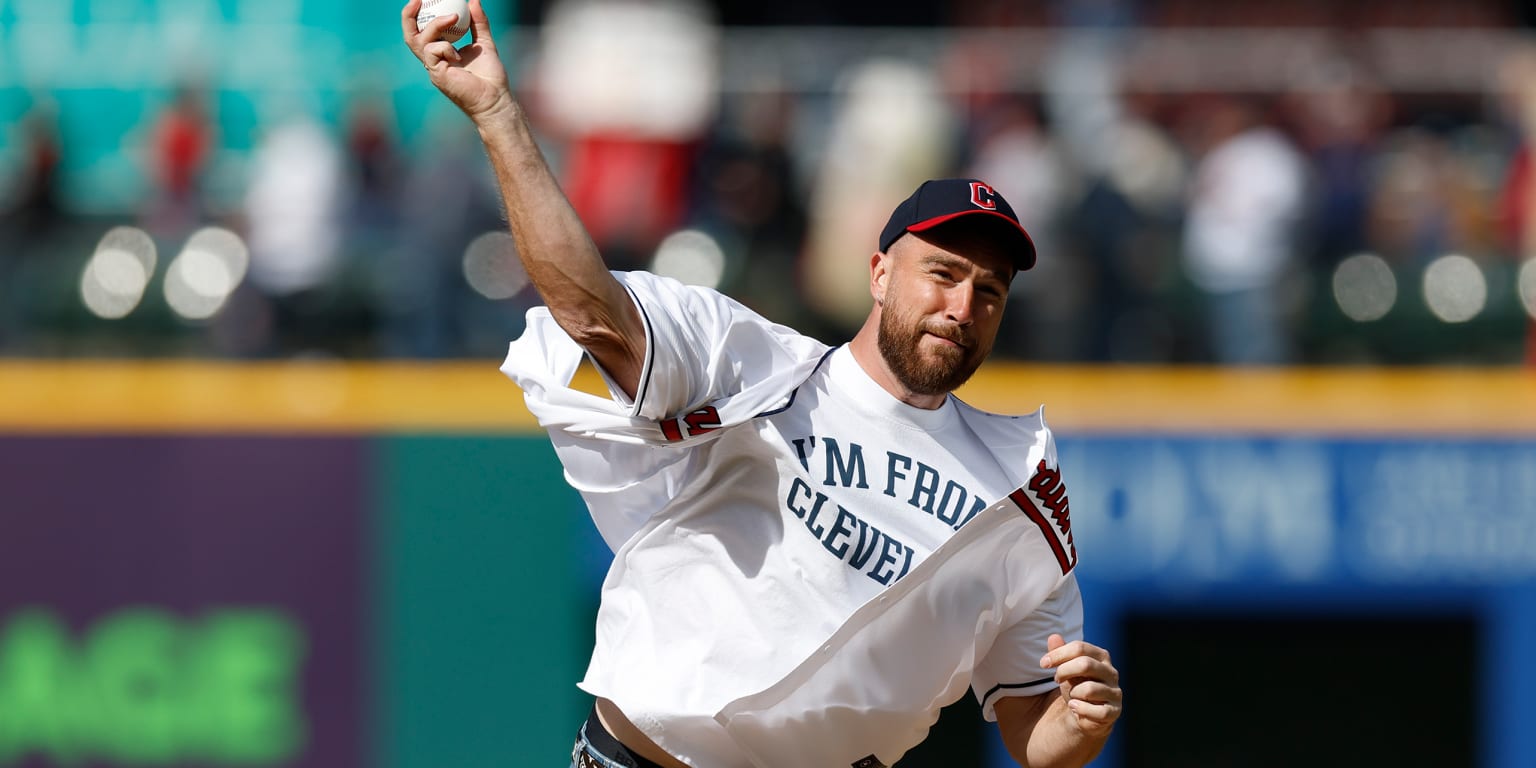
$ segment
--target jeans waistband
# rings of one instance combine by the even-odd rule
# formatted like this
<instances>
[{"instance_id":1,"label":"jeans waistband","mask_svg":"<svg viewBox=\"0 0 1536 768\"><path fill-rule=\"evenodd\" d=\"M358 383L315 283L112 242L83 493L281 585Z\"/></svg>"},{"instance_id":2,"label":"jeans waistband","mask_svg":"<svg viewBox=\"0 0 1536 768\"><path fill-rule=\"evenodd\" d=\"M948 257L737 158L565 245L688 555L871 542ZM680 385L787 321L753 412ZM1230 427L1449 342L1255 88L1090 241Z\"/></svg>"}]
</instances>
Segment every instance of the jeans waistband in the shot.
<instances>
[{"instance_id":1,"label":"jeans waistband","mask_svg":"<svg viewBox=\"0 0 1536 768\"><path fill-rule=\"evenodd\" d=\"M630 768L662 768L664 767L644 757L634 753L626 747L603 726L594 706L586 722L582 727L581 734L586 744L586 749L613 763Z\"/></svg>"}]
</instances>

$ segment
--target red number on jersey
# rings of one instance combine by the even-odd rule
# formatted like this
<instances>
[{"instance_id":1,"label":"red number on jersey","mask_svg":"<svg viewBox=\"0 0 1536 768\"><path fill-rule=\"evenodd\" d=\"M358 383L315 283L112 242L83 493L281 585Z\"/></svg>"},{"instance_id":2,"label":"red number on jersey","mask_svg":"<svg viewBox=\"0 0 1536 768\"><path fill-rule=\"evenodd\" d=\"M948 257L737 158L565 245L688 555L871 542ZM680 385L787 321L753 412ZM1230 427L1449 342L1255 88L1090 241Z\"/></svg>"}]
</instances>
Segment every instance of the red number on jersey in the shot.
<instances>
[{"instance_id":1,"label":"red number on jersey","mask_svg":"<svg viewBox=\"0 0 1536 768\"><path fill-rule=\"evenodd\" d=\"M712 406L707 406L680 417L660 421L659 425L668 442L681 442L685 437L692 437L716 430L721 426L718 410Z\"/></svg>"}]
</instances>

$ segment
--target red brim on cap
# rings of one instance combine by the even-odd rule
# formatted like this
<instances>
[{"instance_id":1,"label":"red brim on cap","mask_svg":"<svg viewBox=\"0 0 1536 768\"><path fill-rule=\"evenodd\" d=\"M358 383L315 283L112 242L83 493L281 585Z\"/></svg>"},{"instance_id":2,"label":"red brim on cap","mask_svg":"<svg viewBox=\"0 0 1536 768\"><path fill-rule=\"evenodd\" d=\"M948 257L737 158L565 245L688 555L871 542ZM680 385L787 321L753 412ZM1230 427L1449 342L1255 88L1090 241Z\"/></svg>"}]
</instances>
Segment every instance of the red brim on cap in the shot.
<instances>
[{"instance_id":1,"label":"red brim on cap","mask_svg":"<svg viewBox=\"0 0 1536 768\"><path fill-rule=\"evenodd\" d=\"M1011 230L1016 231L1022 239L1025 247L1023 253L1015 257L1016 266L1021 271L1027 270L1034 266L1036 259L1036 252L1033 240L1020 224L1005 214L995 211L977 209L962 211L935 217L908 226L906 231L923 232L961 217L980 215L987 215L1007 224Z\"/></svg>"}]
</instances>

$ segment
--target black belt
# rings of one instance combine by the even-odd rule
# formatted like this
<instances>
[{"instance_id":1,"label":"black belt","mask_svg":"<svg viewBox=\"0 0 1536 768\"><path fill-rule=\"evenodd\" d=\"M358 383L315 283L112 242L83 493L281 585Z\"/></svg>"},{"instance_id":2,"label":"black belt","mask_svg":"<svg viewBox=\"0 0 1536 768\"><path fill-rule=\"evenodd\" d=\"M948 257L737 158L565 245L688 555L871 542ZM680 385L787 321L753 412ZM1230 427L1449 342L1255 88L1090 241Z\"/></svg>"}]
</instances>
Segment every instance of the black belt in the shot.
<instances>
[{"instance_id":1,"label":"black belt","mask_svg":"<svg viewBox=\"0 0 1536 768\"><path fill-rule=\"evenodd\" d=\"M612 735L602 724L594 706L583 728L586 740L592 749L608 759L630 768L664 768L661 765L633 752ZM590 768L582 763L578 754L577 768Z\"/></svg>"}]
</instances>

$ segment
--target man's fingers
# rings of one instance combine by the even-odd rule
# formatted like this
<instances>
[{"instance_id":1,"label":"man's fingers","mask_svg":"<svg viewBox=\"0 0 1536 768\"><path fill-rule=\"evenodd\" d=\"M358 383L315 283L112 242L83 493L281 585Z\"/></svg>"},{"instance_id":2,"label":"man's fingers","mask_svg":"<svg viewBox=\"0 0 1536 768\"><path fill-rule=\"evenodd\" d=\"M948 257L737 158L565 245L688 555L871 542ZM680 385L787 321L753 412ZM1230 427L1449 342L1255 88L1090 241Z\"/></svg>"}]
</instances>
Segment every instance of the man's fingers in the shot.
<instances>
[{"instance_id":1,"label":"man's fingers","mask_svg":"<svg viewBox=\"0 0 1536 768\"><path fill-rule=\"evenodd\" d=\"M459 62L462 58L462 54L449 42L440 40L429 43L423 48L423 52L431 57L435 60L445 60L455 63Z\"/></svg>"},{"instance_id":2,"label":"man's fingers","mask_svg":"<svg viewBox=\"0 0 1536 768\"><path fill-rule=\"evenodd\" d=\"M438 16L429 21L425 26L421 28L420 39L428 43L441 40L445 31L456 24L458 20L457 13Z\"/></svg>"},{"instance_id":3,"label":"man's fingers","mask_svg":"<svg viewBox=\"0 0 1536 768\"><path fill-rule=\"evenodd\" d=\"M450 63L457 63L462 59L462 55L452 44L445 41L434 41L423 46L421 53L421 59L425 67L430 71L436 71L440 62L446 61Z\"/></svg>"},{"instance_id":4,"label":"man's fingers","mask_svg":"<svg viewBox=\"0 0 1536 768\"><path fill-rule=\"evenodd\" d=\"M489 22L480 0L469 0L470 26L471 39L473 43L479 44L493 50L495 48Z\"/></svg>"},{"instance_id":5,"label":"man's fingers","mask_svg":"<svg viewBox=\"0 0 1536 768\"><path fill-rule=\"evenodd\" d=\"M1111 665L1106 662L1086 656L1081 656L1064 661L1055 667L1055 679L1059 682L1087 680L1103 681L1112 684L1118 683L1118 671Z\"/></svg>"},{"instance_id":6,"label":"man's fingers","mask_svg":"<svg viewBox=\"0 0 1536 768\"><path fill-rule=\"evenodd\" d=\"M1121 709L1119 703L1096 703L1079 700L1069 702L1069 709L1081 720L1086 720L1097 725L1108 726L1114 723L1118 718Z\"/></svg>"},{"instance_id":7,"label":"man's fingers","mask_svg":"<svg viewBox=\"0 0 1536 768\"><path fill-rule=\"evenodd\" d=\"M1073 702L1083 702L1095 704L1119 704L1122 694L1119 688L1100 682L1090 681L1076 683L1070 687L1070 693L1067 697L1069 705Z\"/></svg>"},{"instance_id":8,"label":"man's fingers","mask_svg":"<svg viewBox=\"0 0 1536 768\"><path fill-rule=\"evenodd\" d=\"M1070 685L1063 682L1063 697L1070 712L1075 716L1078 727L1091 733L1111 728L1120 715L1123 707L1123 692L1115 685L1093 680L1083 680Z\"/></svg>"},{"instance_id":9,"label":"man's fingers","mask_svg":"<svg viewBox=\"0 0 1536 768\"><path fill-rule=\"evenodd\" d=\"M409 0L403 8L401 14L402 33L408 44L413 40L418 33L416 18L421 6L421 0Z\"/></svg>"},{"instance_id":10,"label":"man's fingers","mask_svg":"<svg viewBox=\"0 0 1536 768\"><path fill-rule=\"evenodd\" d=\"M1070 659L1081 657L1088 657L1109 662L1109 653L1104 649L1081 640L1071 642L1052 648L1048 639L1049 651L1042 657L1041 664L1042 668L1050 669Z\"/></svg>"},{"instance_id":11,"label":"man's fingers","mask_svg":"<svg viewBox=\"0 0 1536 768\"><path fill-rule=\"evenodd\" d=\"M458 18L456 14L442 15L435 17L418 29L416 19L416 15L420 8L421 0L412 0L403 8L401 18L402 30L407 46L420 57L430 70L436 63L427 59L428 48L439 41L451 46L452 44L441 40L445 31L456 23ZM457 59L439 52L437 58L457 61Z\"/></svg>"}]
</instances>

